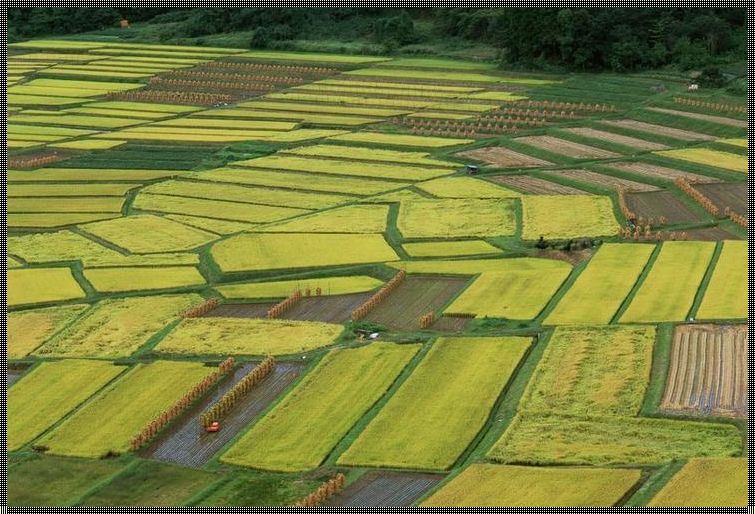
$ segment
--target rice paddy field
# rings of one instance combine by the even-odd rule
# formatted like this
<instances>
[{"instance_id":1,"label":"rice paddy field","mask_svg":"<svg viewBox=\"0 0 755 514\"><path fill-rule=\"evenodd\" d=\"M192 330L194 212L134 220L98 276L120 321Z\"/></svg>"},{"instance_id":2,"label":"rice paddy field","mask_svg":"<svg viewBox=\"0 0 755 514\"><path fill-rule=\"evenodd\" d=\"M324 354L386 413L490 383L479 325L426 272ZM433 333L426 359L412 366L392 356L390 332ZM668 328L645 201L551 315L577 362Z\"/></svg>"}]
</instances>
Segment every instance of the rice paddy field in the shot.
<instances>
[{"instance_id":1,"label":"rice paddy field","mask_svg":"<svg viewBox=\"0 0 755 514\"><path fill-rule=\"evenodd\" d=\"M225 39L207 38L207 46L137 44L110 30L108 37L37 39L8 45L7 295L8 495L10 506L291 506L341 472L346 486L323 505L468 507L743 506L746 502L747 329L745 99L720 91L687 92L688 77L667 71L659 75L512 72L485 58L355 55L224 48ZM138 451L131 448L132 439L230 357L235 362L216 388L204 390ZM160 462L179 434L190 433L205 459L190 466ZM228 390L219 434L204 431L200 414ZM233 385L268 356L275 358L274 372L249 387Z\"/></svg>"}]
</instances>

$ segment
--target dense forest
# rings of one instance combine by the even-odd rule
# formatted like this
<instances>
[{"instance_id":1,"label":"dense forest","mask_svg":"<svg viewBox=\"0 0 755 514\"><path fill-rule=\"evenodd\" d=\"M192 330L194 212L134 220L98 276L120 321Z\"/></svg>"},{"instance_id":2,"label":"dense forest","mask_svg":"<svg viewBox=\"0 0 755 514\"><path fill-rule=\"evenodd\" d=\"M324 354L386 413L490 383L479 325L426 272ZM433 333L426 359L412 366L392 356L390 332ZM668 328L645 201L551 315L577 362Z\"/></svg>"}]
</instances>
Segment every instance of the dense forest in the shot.
<instances>
[{"instance_id":1,"label":"dense forest","mask_svg":"<svg viewBox=\"0 0 755 514\"><path fill-rule=\"evenodd\" d=\"M511 66L546 69L627 71L672 65L684 70L744 60L746 55L746 11L742 8L579 8L403 9L369 8L305 9L240 8L236 9L206 8L121 8L10 8L9 13L9 39L13 41L40 36L63 35L114 28L123 17L146 29L133 35L165 42L208 44L218 35L236 33L244 37L231 39L231 44L257 48L302 49L302 41L338 41L326 49L345 52L384 53L449 54L449 49L481 44L494 50L492 56Z\"/></svg>"}]
</instances>

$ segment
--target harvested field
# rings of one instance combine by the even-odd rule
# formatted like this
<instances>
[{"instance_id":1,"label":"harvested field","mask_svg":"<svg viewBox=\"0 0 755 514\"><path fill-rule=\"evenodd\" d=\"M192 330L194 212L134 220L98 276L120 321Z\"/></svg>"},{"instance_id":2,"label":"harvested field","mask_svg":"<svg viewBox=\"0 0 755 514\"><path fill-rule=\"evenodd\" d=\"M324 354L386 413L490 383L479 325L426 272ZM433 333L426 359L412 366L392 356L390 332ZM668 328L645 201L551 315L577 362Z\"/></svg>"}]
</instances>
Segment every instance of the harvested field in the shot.
<instances>
[{"instance_id":1,"label":"harvested field","mask_svg":"<svg viewBox=\"0 0 755 514\"><path fill-rule=\"evenodd\" d=\"M610 167L635 174L660 179L671 181L681 178L691 183L708 183L719 182L719 179L675 169L638 162L628 162L626 163L611 163Z\"/></svg>"},{"instance_id":2,"label":"harvested field","mask_svg":"<svg viewBox=\"0 0 755 514\"><path fill-rule=\"evenodd\" d=\"M747 325L726 326L708 325L683 325L676 328L672 349L670 367L664 395L660 406L662 410L706 415L746 417L748 408L747 397L747 341L748 329Z\"/></svg>"},{"instance_id":3,"label":"harvested field","mask_svg":"<svg viewBox=\"0 0 755 514\"><path fill-rule=\"evenodd\" d=\"M577 170L561 170L550 172L560 176L577 181L592 185L601 186L612 190L621 187L629 191L656 191L661 189L652 185L625 179L613 176L582 169Z\"/></svg>"},{"instance_id":4,"label":"harvested field","mask_svg":"<svg viewBox=\"0 0 755 514\"><path fill-rule=\"evenodd\" d=\"M345 489L337 494L323 505L330 507L409 507L442 479L443 475L435 474L383 471L371 471L366 473Z\"/></svg>"},{"instance_id":5,"label":"harvested field","mask_svg":"<svg viewBox=\"0 0 755 514\"><path fill-rule=\"evenodd\" d=\"M701 120L724 125L743 128L747 128L747 120L742 120L719 116L710 115L693 112L675 110L655 107L648 107L646 110L667 114L688 118Z\"/></svg>"},{"instance_id":6,"label":"harvested field","mask_svg":"<svg viewBox=\"0 0 755 514\"><path fill-rule=\"evenodd\" d=\"M626 194L626 198L627 206L640 218L647 220L652 220L656 223L660 223L660 218L665 218L665 224L673 224L702 221L700 215L679 199L670 191L661 190L657 191L630 193Z\"/></svg>"},{"instance_id":7,"label":"harvested field","mask_svg":"<svg viewBox=\"0 0 755 514\"><path fill-rule=\"evenodd\" d=\"M282 317L286 319L309 321L319 321L335 323L342 323L350 319L351 312L362 304L373 295L370 293L358 293L356 294L325 296L303 298L298 302L289 310L284 313Z\"/></svg>"},{"instance_id":8,"label":"harvested field","mask_svg":"<svg viewBox=\"0 0 755 514\"><path fill-rule=\"evenodd\" d=\"M738 214L747 217L748 213L747 204L748 193L747 188L747 182L743 181L742 182L724 183L697 185L693 186L710 199L723 212L727 206Z\"/></svg>"},{"instance_id":9,"label":"harvested field","mask_svg":"<svg viewBox=\"0 0 755 514\"><path fill-rule=\"evenodd\" d=\"M514 139L516 141L522 143L554 153L577 159L618 157L620 154L598 148L550 136L527 136Z\"/></svg>"},{"instance_id":10,"label":"harvested field","mask_svg":"<svg viewBox=\"0 0 755 514\"><path fill-rule=\"evenodd\" d=\"M502 168L513 168L534 167L549 166L554 165L547 161L540 159L502 147L490 147L488 148L482 148L460 153L456 156L467 157L484 162L492 166Z\"/></svg>"},{"instance_id":11,"label":"harvested field","mask_svg":"<svg viewBox=\"0 0 755 514\"><path fill-rule=\"evenodd\" d=\"M689 240L702 241L736 240L741 238L719 227L711 227L709 228L686 230L687 235Z\"/></svg>"},{"instance_id":12,"label":"harvested field","mask_svg":"<svg viewBox=\"0 0 755 514\"><path fill-rule=\"evenodd\" d=\"M268 310L276 304L276 302L268 302L266 303L250 303L236 304L232 303L224 304L218 306L203 316L205 317L240 318L265 318Z\"/></svg>"},{"instance_id":13,"label":"harvested field","mask_svg":"<svg viewBox=\"0 0 755 514\"><path fill-rule=\"evenodd\" d=\"M222 429L216 433L207 433L202 427L198 419L199 414L225 394L234 384L255 367L254 363L245 364L235 372L232 379L225 380L215 391L184 416L178 424L170 429L143 453L145 457L186 466L199 467L207 463L218 451L262 412L302 373L304 367L303 363L279 362L275 366L271 374L258 384L246 395L236 403L234 407L222 420Z\"/></svg>"},{"instance_id":14,"label":"harvested field","mask_svg":"<svg viewBox=\"0 0 755 514\"><path fill-rule=\"evenodd\" d=\"M525 193L533 194L554 195L584 195L589 193L572 187L559 184L537 177L522 175L507 175L503 176L498 176L490 177L490 180L512 189Z\"/></svg>"},{"instance_id":15,"label":"harvested field","mask_svg":"<svg viewBox=\"0 0 755 514\"><path fill-rule=\"evenodd\" d=\"M587 127L578 127L576 128L567 128L563 131L582 136L597 139L614 143L641 150L658 150L670 148L666 145L637 138L594 129Z\"/></svg>"},{"instance_id":16,"label":"harvested field","mask_svg":"<svg viewBox=\"0 0 755 514\"><path fill-rule=\"evenodd\" d=\"M430 329L442 332L460 332L465 330L470 321L471 318L447 316L444 315L439 318L431 325Z\"/></svg>"},{"instance_id":17,"label":"harvested field","mask_svg":"<svg viewBox=\"0 0 755 514\"><path fill-rule=\"evenodd\" d=\"M465 287L469 281L469 278L453 277L436 277L408 276L390 295L367 315L366 319L395 330L415 330L419 328L419 318L429 312L441 309Z\"/></svg>"},{"instance_id":18,"label":"harvested field","mask_svg":"<svg viewBox=\"0 0 755 514\"><path fill-rule=\"evenodd\" d=\"M714 140L715 137L700 133L673 128L634 120L625 119L623 120L610 120L602 121L601 123L616 127L645 132L658 135L670 137L686 141L705 141Z\"/></svg>"}]
</instances>

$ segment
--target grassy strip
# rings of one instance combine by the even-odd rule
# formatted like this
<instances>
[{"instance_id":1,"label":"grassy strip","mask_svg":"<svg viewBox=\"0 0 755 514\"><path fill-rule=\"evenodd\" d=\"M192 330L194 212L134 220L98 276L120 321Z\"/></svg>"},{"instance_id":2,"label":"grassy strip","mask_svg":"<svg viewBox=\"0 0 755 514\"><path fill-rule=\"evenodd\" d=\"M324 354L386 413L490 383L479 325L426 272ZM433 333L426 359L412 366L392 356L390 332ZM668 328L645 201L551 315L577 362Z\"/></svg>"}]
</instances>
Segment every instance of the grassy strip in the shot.
<instances>
[{"instance_id":1,"label":"grassy strip","mask_svg":"<svg viewBox=\"0 0 755 514\"><path fill-rule=\"evenodd\" d=\"M650 378L643 403L640 409L639 415L644 416L650 416L656 414L665 390L670 361L670 357L674 331L674 325L670 323L662 323L657 326L656 340L653 351L652 364Z\"/></svg>"},{"instance_id":2,"label":"grassy strip","mask_svg":"<svg viewBox=\"0 0 755 514\"><path fill-rule=\"evenodd\" d=\"M682 460L667 463L659 468L647 478L644 482L626 501L623 505L625 507L644 507L669 481L686 463Z\"/></svg>"}]
</instances>

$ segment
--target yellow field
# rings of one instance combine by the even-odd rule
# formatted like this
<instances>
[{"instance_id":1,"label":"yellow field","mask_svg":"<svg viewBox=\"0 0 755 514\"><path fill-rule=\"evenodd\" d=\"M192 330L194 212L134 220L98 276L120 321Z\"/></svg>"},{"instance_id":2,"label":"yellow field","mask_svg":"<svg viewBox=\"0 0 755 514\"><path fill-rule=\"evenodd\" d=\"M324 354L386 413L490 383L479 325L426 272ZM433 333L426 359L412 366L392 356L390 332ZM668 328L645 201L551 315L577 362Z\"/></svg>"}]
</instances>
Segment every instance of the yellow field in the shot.
<instances>
[{"instance_id":1,"label":"yellow field","mask_svg":"<svg viewBox=\"0 0 755 514\"><path fill-rule=\"evenodd\" d=\"M72 305L7 313L7 355L8 359L22 358L29 354L57 332L79 317L88 307L87 305Z\"/></svg>"},{"instance_id":2,"label":"yellow field","mask_svg":"<svg viewBox=\"0 0 755 514\"><path fill-rule=\"evenodd\" d=\"M339 459L340 464L359 466L445 470L451 467L484 425L493 406L531 342L531 338L515 337L464 337L460 338L439 338L417 367L349 448ZM440 385L444 393L438 394Z\"/></svg>"},{"instance_id":3,"label":"yellow field","mask_svg":"<svg viewBox=\"0 0 755 514\"><path fill-rule=\"evenodd\" d=\"M264 270L298 268L379 262L398 260L398 257L381 235L371 234L241 234L219 242L212 247L210 254L223 271L227 272L251 270Z\"/></svg>"},{"instance_id":4,"label":"yellow field","mask_svg":"<svg viewBox=\"0 0 755 514\"><path fill-rule=\"evenodd\" d=\"M369 56L334 54L330 54L303 52L294 52L262 51L256 50L243 53L236 56L250 59L290 61L312 61L318 63L338 63L357 64L370 63L391 60L387 57Z\"/></svg>"},{"instance_id":5,"label":"yellow field","mask_svg":"<svg viewBox=\"0 0 755 514\"><path fill-rule=\"evenodd\" d=\"M257 120L258 121L245 121L222 119L202 118L204 119L184 118L172 119L174 120L160 121L150 125L153 126L180 127L203 128L213 128L232 129L237 130L241 129L260 130L291 130L297 127L298 124L294 122Z\"/></svg>"},{"instance_id":6,"label":"yellow field","mask_svg":"<svg viewBox=\"0 0 755 514\"><path fill-rule=\"evenodd\" d=\"M42 168L31 171L8 170L8 182L35 182L39 181L62 182L103 182L122 181L139 182L178 175L183 172L171 170L143 170L137 169L129 170L86 168Z\"/></svg>"},{"instance_id":7,"label":"yellow field","mask_svg":"<svg viewBox=\"0 0 755 514\"><path fill-rule=\"evenodd\" d=\"M310 145L283 151L288 154L318 157L329 157L334 158L395 163L412 164L435 167L443 167L458 168L460 164L432 158L429 153L423 152L402 151L324 144Z\"/></svg>"},{"instance_id":8,"label":"yellow field","mask_svg":"<svg viewBox=\"0 0 755 514\"><path fill-rule=\"evenodd\" d=\"M747 496L747 475L748 471L746 458L693 458L674 476L648 504L649 507L744 507L748 505Z\"/></svg>"},{"instance_id":9,"label":"yellow field","mask_svg":"<svg viewBox=\"0 0 755 514\"><path fill-rule=\"evenodd\" d=\"M137 186L134 184L103 183L85 184L57 184L13 183L8 185L8 189L7 193L9 197L55 197L76 196L80 197L87 196L114 196L119 197L123 195L128 191ZM48 200L53 203L57 200Z\"/></svg>"},{"instance_id":10,"label":"yellow field","mask_svg":"<svg viewBox=\"0 0 755 514\"><path fill-rule=\"evenodd\" d=\"M408 109L393 109L378 107L361 107L333 105L318 103L280 102L261 100L253 100L239 104L237 106L252 109L282 111L291 111L295 113L320 113L340 115L350 115L380 117L389 117L398 116L407 113Z\"/></svg>"},{"instance_id":11,"label":"yellow field","mask_svg":"<svg viewBox=\"0 0 755 514\"><path fill-rule=\"evenodd\" d=\"M727 241L723 243L723 248L696 315L700 319L747 319L747 289L748 285L747 270L747 241Z\"/></svg>"},{"instance_id":12,"label":"yellow field","mask_svg":"<svg viewBox=\"0 0 755 514\"><path fill-rule=\"evenodd\" d=\"M8 450L16 450L39 436L61 418L70 412L123 371L124 367L115 366L108 362L83 360L65 360L42 363L21 379L8 392L8 408L7 444Z\"/></svg>"},{"instance_id":13,"label":"yellow field","mask_svg":"<svg viewBox=\"0 0 755 514\"><path fill-rule=\"evenodd\" d=\"M715 248L715 242L700 242L678 241L664 243L658 256L645 280L621 318L620 322L646 322L679 321L685 320L693 303L699 286L705 274Z\"/></svg>"},{"instance_id":14,"label":"yellow field","mask_svg":"<svg viewBox=\"0 0 755 514\"><path fill-rule=\"evenodd\" d=\"M488 272L505 272L512 269L523 271L529 270L542 272L563 269L564 261L550 259L530 258L505 258L501 259L478 259L413 261L391 262L386 264L397 269L404 269L408 273L447 274L470 275Z\"/></svg>"},{"instance_id":15,"label":"yellow field","mask_svg":"<svg viewBox=\"0 0 755 514\"><path fill-rule=\"evenodd\" d=\"M134 201L134 207L138 209L175 214L184 214L251 223L261 223L278 220L306 213L307 210L284 207L275 207L253 204L245 204L234 202L196 199L154 194L139 194Z\"/></svg>"},{"instance_id":16,"label":"yellow field","mask_svg":"<svg viewBox=\"0 0 755 514\"><path fill-rule=\"evenodd\" d=\"M304 209L319 209L331 207L354 200L353 196L318 193L309 193L287 190L279 190L267 188L256 188L252 187L208 182L175 180L162 182L145 187L141 192L205 199L230 201ZM202 179L202 173L193 175L186 175L185 178L196 179Z\"/></svg>"},{"instance_id":17,"label":"yellow field","mask_svg":"<svg viewBox=\"0 0 755 514\"><path fill-rule=\"evenodd\" d=\"M343 330L343 326L326 323L302 321L212 317L185 319L158 344L154 351L168 354L193 355L280 355L304 352L331 344Z\"/></svg>"},{"instance_id":18,"label":"yellow field","mask_svg":"<svg viewBox=\"0 0 755 514\"><path fill-rule=\"evenodd\" d=\"M178 362L158 362L148 364L139 364L108 387L91 402L78 411L52 432L40 440L40 444L49 447L50 454L95 458L101 457L111 452L116 454L128 452L130 442L148 423L176 401L213 370L200 363Z\"/></svg>"},{"instance_id":19,"label":"yellow field","mask_svg":"<svg viewBox=\"0 0 755 514\"><path fill-rule=\"evenodd\" d=\"M112 220L88 224L80 227L85 231L112 243L133 253L147 253L181 251L193 249L216 239L214 235L165 218L151 215L133 215Z\"/></svg>"},{"instance_id":20,"label":"yellow field","mask_svg":"<svg viewBox=\"0 0 755 514\"><path fill-rule=\"evenodd\" d=\"M483 90L479 87L459 86L453 86L434 84L411 83L405 82L395 82L360 80L325 79L317 82L317 84L329 84L333 85L357 87L361 88L366 87L374 87L396 89L402 90L406 89L420 91L442 91L460 93L470 93Z\"/></svg>"},{"instance_id":21,"label":"yellow field","mask_svg":"<svg viewBox=\"0 0 755 514\"><path fill-rule=\"evenodd\" d=\"M516 220L513 202L505 200L473 199L445 199L443 200L410 200L402 202L399 210L398 229L404 237L480 237L513 235L516 230Z\"/></svg>"},{"instance_id":22,"label":"yellow field","mask_svg":"<svg viewBox=\"0 0 755 514\"><path fill-rule=\"evenodd\" d=\"M11 269L7 271L7 303L9 307L84 298L86 294L73 276L71 271L68 267L56 268Z\"/></svg>"},{"instance_id":23,"label":"yellow field","mask_svg":"<svg viewBox=\"0 0 755 514\"><path fill-rule=\"evenodd\" d=\"M240 284L222 285L214 288L224 297L231 299L282 298L286 297L298 290L305 292L308 288L313 296L319 286L322 295L348 294L372 291L383 285L383 281L367 276L358 276L333 277L267 282L244 283Z\"/></svg>"},{"instance_id":24,"label":"yellow field","mask_svg":"<svg viewBox=\"0 0 755 514\"><path fill-rule=\"evenodd\" d=\"M522 194L483 180L462 176L460 177L451 177L441 178L420 183L415 185L420 189L437 197L442 198L485 198L489 199L504 198L517 198Z\"/></svg>"},{"instance_id":25,"label":"yellow field","mask_svg":"<svg viewBox=\"0 0 755 514\"><path fill-rule=\"evenodd\" d=\"M451 313L465 313L474 314L476 318L493 317L522 320L535 319L571 272L571 265L560 260L561 267L542 270L534 269L519 270L514 267L506 271L482 273L446 310Z\"/></svg>"},{"instance_id":26,"label":"yellow field","mask_svg":"<svg viewBox=\"0 0 755 514\"><path fill-rule=\"evenodd\" d=\"M8 203L8 213L120 213L123 202L123 198L119 197L86 197L84 198L57 198L53 200L38 198L9 198Z\"/></svg>"},{"instance_id":27,"label":"yellow field","mask_svg":"<svg viewBox=\"0 0 755 514\"><path fill-rule=\"evenodd\" d=\"M360 178L351 178L344 176L332 176L308 173L272 171L226 168L201 173L204 180L213 181L264 186L315 191L335 192L360 195L372 195L406 186L405 183L382 180L368 180Z\"/></svg>"},{"instance_id":28,"label":"yellow field","mask_svg":"<svg viewBox=\"0 0 755 514\"><path fill-rule=\"evenodd\" d=\"M704 148L687 148L656 152L656 154L665 157L696 163L743 173L747 173L747 167L748 163L747 156Z\"/></svg>"},{"instance_id":29,"label":"yellow field","mask_svg":"<svg viewBox=\"0 0 755 514\"><path fill-rule=\"evenodd\" d=\"M177 318L184 311L204 301L199 295L186 294L184 295L168 295L104 300L88 311L75 323L35 351L34 355L42 357L102 357L115 358L128 356L145 344L152 336Z\"/></svg>"},{"instance_id":30,"label":"yellow field","mask_svg":"<svg viewBox=\"0 0 755 514\"><path fill-rule=\"evenodd\" d=\"M437 242L415 243L405 243L402 245L405 251L412 257L422 257L463 256L489 254L497 254L503 252L499 249L481 240L475 240L473 241L457 241Z\"/></svg>"},{"instance_id":31,"label":"yellow field","mask_svg":"<svg viewBox=\"0 0 755 514\"><path fill-rule=\"evenodd\" d=\"M197 254L179 253L174 253L135 255L124 255L71 231L63 231L23 235L8 238L8 247L11 254L19 256L29 263L39 263L80 260L85 267L104 267L146 265L191 265L198 264L198 258Z\"/></svg>"},{"instance_id":32,"label":"yellow field","mask_svg":"<svg viewBox=\"0 0 755 514\"><path fill-rule=\"evenodd\" d=\"M371 163L367 165L361 162L299 157L293 156L274 155L254 159L235 162L234 165L257 168L337 175L360 176L371 178L379 178L413 181L433 178L451 173L451 170L444 168L434 168L384 163Z\"/></svg>"},{"instance_id":33,"label":"yellow field","mask_svg":"<svg viewBox=\"0 0 755 514\"><path fill-rule=\"evenodd\" d=\"M98 292L112 292L141 291L176 288L201 285L205 284L205 279L195 267L183 266L163 266L161 267L136 267L88 269L84 271L84 276L94 287Z\"/></svg>"},{"instance_id":34,"label":"yellow field","mask_svg":"<svg viewBox=\"0 0 755 514\"><path fill-rule=\"evenodd\" d=\"M200 229L202 231L220 235L226 235L254 229L258 225L240 222L193 216L168 214L163 217L178 222L184 225Z\"/></svg>"},{"instance_id":35,"label":"yellow field","mask_svg":"<svg viewBox=\"0 0 755 514\"><path fill-rule=\"evenodd\" d=\"M128 141L111 140L109 141L105 140L85 139L83 140L72 141L52 144L48 146L56 148L80 150L102 150L111 149L126 144Z\"/></svg>"},{"instance_id":36,"label":"yellow field","mask_svg":"<svg viewBox=\"0 0 755 514\"><path fill-rule=\"evenodd\" d=\"M387 219L389 208L383 205L351 205L296 218L292 220L269 224L259 230L264 232L341 233L383 233L386 229Z\"/></svg>"},{"instance_id":37,"label":"yellow field","mask_svg":"<svg viewBox=\"0 0 755 514\"><path fill-rule=\"evenodd\" d=\"M581 237L610 236L618 233L619 226L613 212L613 206L610 198L599 196L561 195L550 196L546 195L526 195L522 197L523 215L523 231L522 238L526 240L538 240L541 236L547 239L568 239Z\"/></svg>"},{"instance_id":38,"label":"yellow field","mask_svg":"<svg viewBox=\"0 0 755 514\"><path fill-rule=\"evenodd\" d=\"M391 98L380 98L360 96L327 94L327 95L314 93L308 94L307 92L297 93L284 93L271 93L265 96L271 99L293 101L332 103L351 105L358 105L388 107L415 109L421 109L429 106L432 102L419 100L411 100Z\"/></svg>"},{"instance_id":39,"label":"yellow field","mask_svg":"<svg viewBox=\"0 0 755 514\"><path fill-rule=\"evenodd\" d=\"M559 467L554 468L509 466L489 464L473 464L422 503L422 507L612 507L640 480L641 471L632 469L571 468Z\"/></svg>"},{"instance_id":40,"label":"yellow field","mask_svg":"<svg viewBox=\"0 0 755 514\"><path fill-rule=\"evenodd\" d=\"M557 325L568 324L608 324L616 313L638 279L655 247L653 244L634 244L624 243L620 244L604 243L572 286L545 320L545 324Z\"/></svg>"},{"instance_id":41,"label":"yellow field","mask_svg":"<svg viewBox=\"0 0 755 514\"><path fill-rule=\"evenodd\" d=\"M110 219L120 216L120 213L15 213L9 213L7 216L7 226L17 228L49 228L64 227L78 224Z\"/></svg>"},{"instance_id":42,"label":"yellow field","mask_svg":"<svg viewBox=\"0 0 755 514\"><path fill-rule=\"evenodd\" d=\"M733 139L725 139L719 140L716 142L743 148L748 148L748 143L747 139L741 138L737 138Z\"/></svg>"},{"instance_id":43,"label":"yellow field","mask_svg":"<svg viewBox=\"0 0 755 514\"><path fill-rule=\"evenodd\" d=\"M334 350L324 357L299 385L248 431L220 458L221 462L263 469L286 471L302 471L316 468L349 430L384 393L419 349L419 345L401 345L377 342L363 347Z\"/></svg>"},{"instance_id":44,"label":"yellow field","mask_svg":"<svg viewBox=\"0 0 755 514\"><path fill-rule=\"evenodd\" d=\"M390 134L371 132L356 132L328 138L334 141L339 141L402 146L411 146L437 148L467 144L475 141L471 139L460 139L420 136L404 134Z\"/></svg>"}]
</instances>

